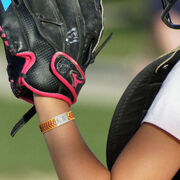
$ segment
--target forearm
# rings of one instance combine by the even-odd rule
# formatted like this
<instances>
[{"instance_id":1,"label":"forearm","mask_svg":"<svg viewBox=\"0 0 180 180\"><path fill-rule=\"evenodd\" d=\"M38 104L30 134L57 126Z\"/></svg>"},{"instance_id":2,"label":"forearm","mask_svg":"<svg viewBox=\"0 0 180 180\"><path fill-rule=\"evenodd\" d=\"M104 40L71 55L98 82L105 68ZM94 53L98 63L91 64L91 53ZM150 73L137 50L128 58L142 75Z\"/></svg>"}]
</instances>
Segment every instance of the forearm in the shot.
<instances>
[{"instance_id":1,"label":"forearm","mask_svg":"<svg viewBox=\"0 0 180 180\"><path fill-rule=\"evenodd\" d=\"M76 125L75 121L71 121L44 134L45 139L53 162L58 175L59 179L64 180L71 180L75 179L79 180L84 179L88 180L89 179L97 179L95 180L101 179L103 180L110 179L109 171L98 161L88 148L84 142L80 134ZM42 97L35 95L34 100L40 123L44 122L53 117L68 111L70 110L68 105L64 102L60 100L50 98Z\"/></svg>"}]
</instances>

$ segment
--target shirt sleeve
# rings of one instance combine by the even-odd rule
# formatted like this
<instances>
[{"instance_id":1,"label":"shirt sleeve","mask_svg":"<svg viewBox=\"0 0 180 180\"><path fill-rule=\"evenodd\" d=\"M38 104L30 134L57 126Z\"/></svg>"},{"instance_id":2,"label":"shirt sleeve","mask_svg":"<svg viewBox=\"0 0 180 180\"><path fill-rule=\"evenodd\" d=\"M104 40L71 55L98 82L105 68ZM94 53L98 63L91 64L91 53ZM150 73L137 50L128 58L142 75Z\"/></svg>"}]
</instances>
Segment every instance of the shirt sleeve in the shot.
<instances>
[{"instance_id":1,"label":"shirt sleeve","mask_svg":"<svg viewBox=\"0 0 180 180\"><path fill-rule=\"evenodd\" d=\"M179 140L180 140L180 60L172 69L163 83L161 88L157 95L156 96L145 117L142 122L142 123L146 122L154 125L165 131L173 136Z\"/></svg>"}]
</instances>

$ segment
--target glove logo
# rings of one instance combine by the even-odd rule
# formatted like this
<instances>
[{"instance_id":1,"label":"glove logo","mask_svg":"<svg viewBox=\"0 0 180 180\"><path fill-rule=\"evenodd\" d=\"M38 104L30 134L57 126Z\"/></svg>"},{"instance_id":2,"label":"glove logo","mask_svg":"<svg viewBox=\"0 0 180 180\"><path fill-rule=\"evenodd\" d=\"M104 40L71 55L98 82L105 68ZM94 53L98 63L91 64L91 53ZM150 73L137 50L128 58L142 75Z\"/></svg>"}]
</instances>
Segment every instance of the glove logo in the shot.
<instances>
[{"instance_id":1,"label":"glove logo","mask_svg":"<svg viewBox=\"0 0 180 180\"><path fill-rule=\"evenodd\" d=\"M76 28L72 28L71 30L67 32L66 42L69 44L71 44L75 43L79 41L78 39L79 39L78 33Z\"/></svg>"},{"instance_id":2,"label":"glove logo","mask_svg":"<svg viewBox=\"0 0 180 180\"><path fill-rule=\"evenodd\" d=\"M77 74L73 73L72 74L74 80L73 85L75 88L76 88L78 84L83 84L85 82L82 80L78 80L77 78Z\"/></svg>"},{"instance_id":3,"label":"glove logo","mask_svg":"<svg viewBox=\"0 0 180 180\"><path fill-rule=\"evenodd\" d=\"M11 3L11 0L1 0L3 6L5 11L7 10Z\"/></svg>"},{"instance_id":4,"label":"glove logo","mask_svg":"<svg viewBox=\"0 0 180 180\"><path fill-rule=\"evenodd\" d=\"M59 73L61 74L65 74L69 71L70 67L69 62L68 64L67 60L65 64L65 59L63 60L62 58L60 62L59 60L58 63L57 62L56 67Z\"/></svg>"}]
</instances>

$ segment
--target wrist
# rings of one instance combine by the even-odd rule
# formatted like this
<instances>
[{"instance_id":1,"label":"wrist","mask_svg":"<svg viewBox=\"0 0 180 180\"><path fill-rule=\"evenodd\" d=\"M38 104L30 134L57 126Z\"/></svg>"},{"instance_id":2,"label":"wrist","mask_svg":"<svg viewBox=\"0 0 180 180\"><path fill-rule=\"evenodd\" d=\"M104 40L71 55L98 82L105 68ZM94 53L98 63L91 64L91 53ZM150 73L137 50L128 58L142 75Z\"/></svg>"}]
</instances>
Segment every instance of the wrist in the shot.
<instances>
[{"instance_id":1,"label":"wrist","mask_svg":"<svg viewBox=\"0 0 180 180\"><path fill-rule=\"evenodd\" d=\"M34 102L39 119L40 123L44 122L53 117L63 113L66 112L70 111L70 108L67 102L63 101L59 99L46 97L40 96L36 94L34 94Z\"/></svg>"}]
</instances>

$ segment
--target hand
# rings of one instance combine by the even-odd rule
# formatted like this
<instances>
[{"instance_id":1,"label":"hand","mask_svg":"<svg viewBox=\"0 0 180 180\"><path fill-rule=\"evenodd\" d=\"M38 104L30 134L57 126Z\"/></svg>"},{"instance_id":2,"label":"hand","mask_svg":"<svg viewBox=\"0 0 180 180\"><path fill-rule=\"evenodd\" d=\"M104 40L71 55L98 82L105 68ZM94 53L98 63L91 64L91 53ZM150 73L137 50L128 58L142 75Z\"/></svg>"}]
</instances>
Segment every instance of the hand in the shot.
<instances>
[{"instance_id":1,"label":"hand","mask_svg":"<svg viewBox=\"0 0 180 180\"><path fill-rule=\"evenodd\" d=\"M0 5L0 26L1 36L4 41L8 62L12 72L10 75L11 84L13 91L16 96L29 102L33 101L33 92L42 96L53 97L64 100L70 105L76 101L81 88L85 82L85 71L88 66L94 59L94 51L99 41L103 29L102 14L102 5L100 1L88 1L86 0L78 2L81 4L77 4L72 0L67 0L62 3L62 1L50 1L38 0L40 1L33 0L26 2L22 0L13 1L8 8L5 8L2 1ZM22 62L20 66L18 61ZM13 70L17 68L17 72Z\"/></svg>"},{"instance_id":2,"label":"hand","mask_svg":"<svg viewBox=\"0 0 180 180\"><path fill-rule=\"evenodd\" d=\"M22 0L13 0L9 7L5 7L4 1L0 3L0 33L5 45L5 50L8 62L8 74L12 89L15 96L33 104L33 93L37 94L41 96L56 98L65 101L70 106L77 101L77 97L86 80L85 76L85 72L89 64L93 62L95 57L104 45L95 51L103 31L103 13L102 2L98 0L92 1L86 0L76 2L72 0L56 1L32 0L28 1ZM12 133L16 132L18 128L27 122L35 112L34 108L26 114L16 126Z\"/></svg>"}]
</instances>

